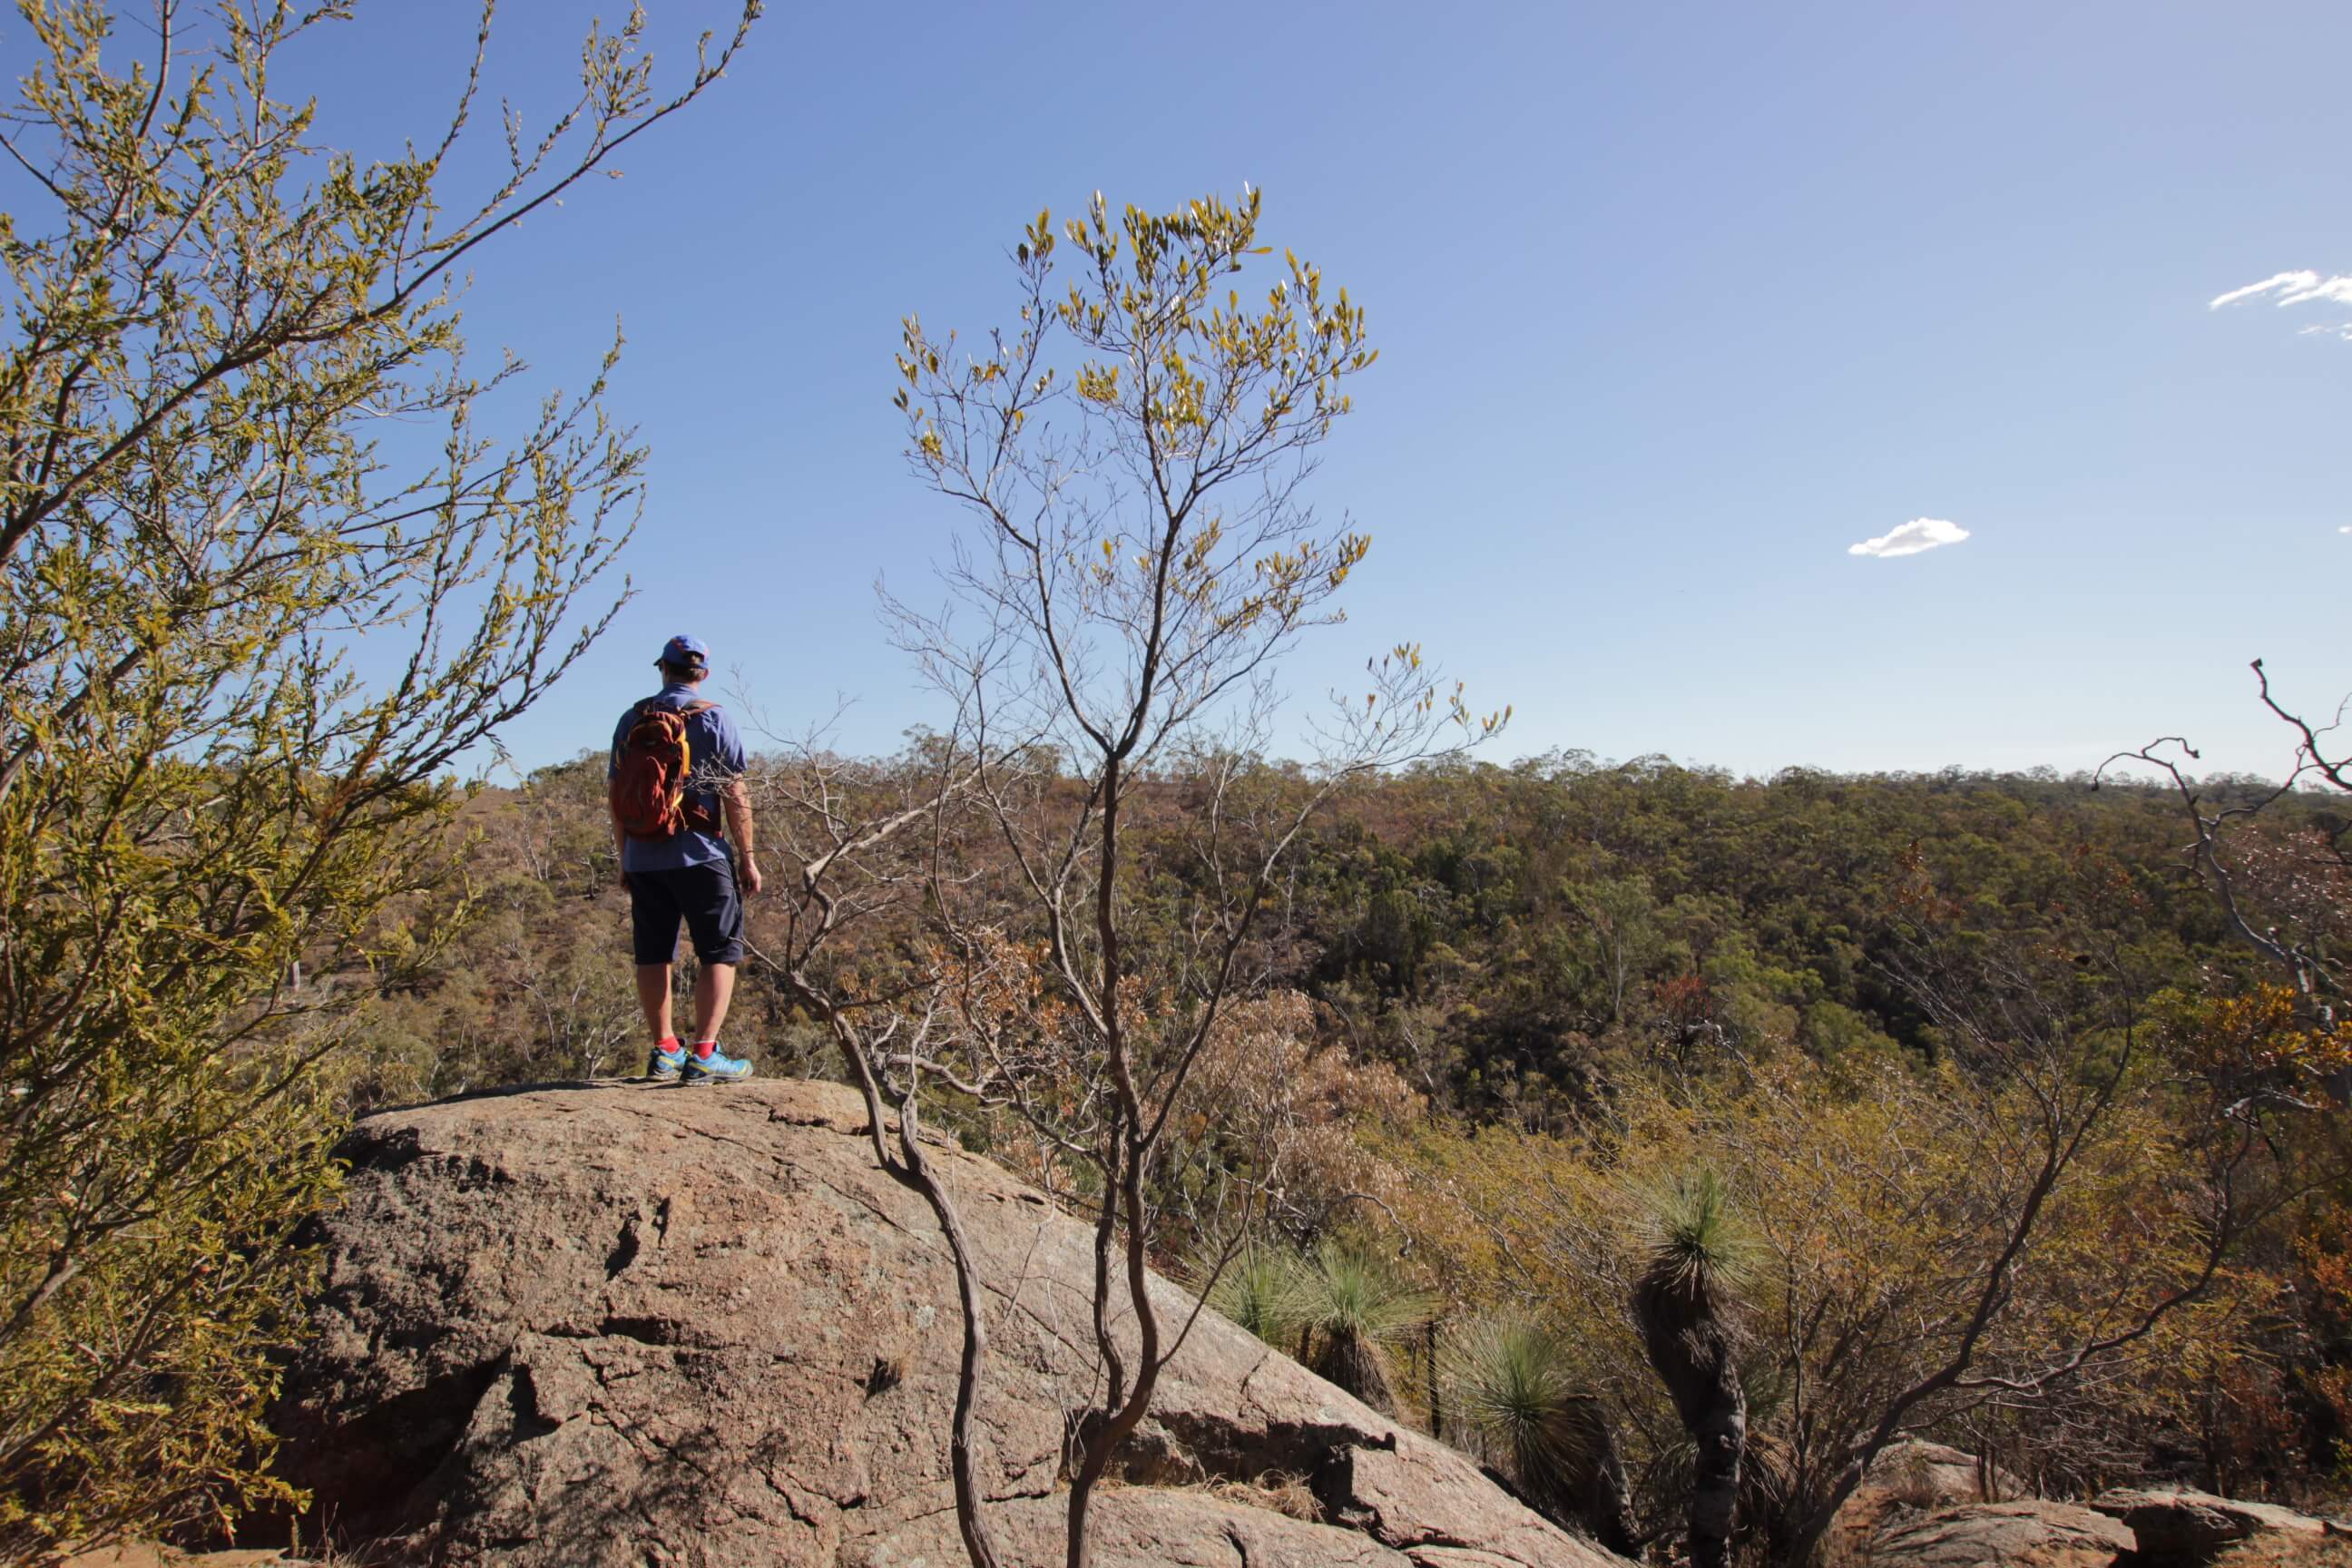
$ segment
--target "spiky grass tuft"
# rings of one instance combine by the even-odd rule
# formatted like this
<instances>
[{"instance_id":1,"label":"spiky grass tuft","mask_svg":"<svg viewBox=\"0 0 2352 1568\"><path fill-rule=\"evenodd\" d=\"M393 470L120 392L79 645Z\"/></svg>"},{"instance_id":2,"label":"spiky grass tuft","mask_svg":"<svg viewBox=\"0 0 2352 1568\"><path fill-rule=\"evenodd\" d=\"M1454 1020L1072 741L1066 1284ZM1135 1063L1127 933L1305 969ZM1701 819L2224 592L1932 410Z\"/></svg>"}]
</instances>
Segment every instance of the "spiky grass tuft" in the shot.
<instances>
[{"instance_id":1,"label":"spiky grass tuft","mask_svg":"<svg viewBox=\"0 0 2352 1568\"><path fill-rule=\"evenodd\" d=\"M1715 1295L1740 1290L1753 1277L1757 1241L1737 1213L1727 1189L1714 1172L1703 1170L1692 1176L1683 1176L1647 1195L1644 1203L1651 1279L1671 1288Z\"/></svg>"},{"instance_id":2,"label":"spiky grass tuft","mask_svg":"<svg viewBox=\"0 0 2352 1568\"><path fill-rule=\"evenodd\" d=\"M1451 1338L1440 1368L1450 1415L1476 1434L1490 1457L1504 1461L1522 1485L1539 1488L1550 1475L1590 1458L1593 1400L1580 1385L1570 1346L1553 1328L1514 1313L1475 1321Z\"/></svg>"},{"instance_id":3,"label":"spiky grass tuft","mask_svg":"<svg viewBox=\"0 0 2352 1568\"><path fill-rule=\"evenodd\" d=\"M1536 1318L1507 1312L1472 1321L1449 1339L1437 1370L1450 1415L1470 1434L1476 1451L1513 1477L1526 1500L1556 1521L1583 1531L1610 1551L1633 1558L1640 1556L1622 1465L1607 1406L1584 1383L1578 1348L1554 1327Z\"/></svg>"},{"instance_id":4,"label":"spiky grass tuft","mask_svg":"<svg viewBox=\"0 0 2352 1568\"><path fill-rule=\"evenodd\" d=\"M1432 1317L1434 1302L1410 1286L1388 1261L1360 1246L1328 1239L1316 1250L1304 1271L1310 1369L1382 1415L1396 1415L1398 1407L1385 1345Z\"/></svg>"},{"instance_id":5,"label":"spiky grass tuft","mask_svg":"<svg viewBox=\"0 0 2352 1568\"><path fill-rule=\"evenodd\" d=\"M1376 1343L1390 1342L1430 1320L1435 1305L1428 1296L1413 1289L1387 1260L1358 1245L1330 1239L1318 1247L1302 1277L1307 1324L1319 1333L1332 1338L1351 1337Z\"/></svg>"},{"instance_id":6,"label":"spiky grass tuft","mask_svg":"<svg viewBox=\"0 0 2352 1568\"><path fill-rule=\"evenodd\" d=\"M1196 1280L1214 1276L1203 1297L1209 1306L1265 1342L1286 1349L1289 1339L1310 1314L1302 1260L1296 1253L1277 1246L1255 1241L1244 1244L1217 1272L1213 1259L1195 1268Z\"/></svg>"}]
</instances>

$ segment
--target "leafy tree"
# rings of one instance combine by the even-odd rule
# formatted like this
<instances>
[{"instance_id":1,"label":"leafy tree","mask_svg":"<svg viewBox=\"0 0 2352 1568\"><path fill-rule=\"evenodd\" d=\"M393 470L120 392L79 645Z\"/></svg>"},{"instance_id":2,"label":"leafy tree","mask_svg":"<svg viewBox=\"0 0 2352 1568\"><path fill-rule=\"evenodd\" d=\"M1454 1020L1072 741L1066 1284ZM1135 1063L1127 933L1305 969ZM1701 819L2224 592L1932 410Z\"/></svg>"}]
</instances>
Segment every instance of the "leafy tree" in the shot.
<instances>
[{"instance_id":1,"label":"leafy tree","mask_svg":"<svg viewBox=\"0 0 2352 1568\"><path fill-rule=\"evenodd\" d=\"M459 200L443 175L481 81L478 48L445 131L392 163L366 165L314 140L314 108L271 96L272 64L290 41L351 9L226 0L201 25L182 0L158 0L129 68L107 5L19 0L30 60L1 140L37 202L0 220L14 308L0 384L0 1562L39 1560L63 1542L228 1517L278 1494L263 1469L268 1361L308 1268L288 1229L331 1192L331 1123L309 1072L338 1042L356 980L430 956L396 911L448 867L449 766L541 696L605 623L589 595L633 525L644 453L601 410L605 365L579 395L550 397L510 445L478 429L473 409L522 369L470 370L455 311L459 264L706 89L739 47L758 6L677 92L656 95L638 17L587 38L578 100L476 200ZM384 419L438 426L434 452L376 443Z\"/></svg>"},{"instance_id":2,"label":"leafy tree","mask_svg":"<svg viewBox=\"0 0 2352 1568\"><path fill-rule=\"evenodd\" d=\"M1567 889L1565 898L1581 922L1591 946L1592 968L1607 1003L1609 1022L1619 1022L1625 1014L1628 994L1655 951L1654 903L1643 880L1637 879L1606 879L1591 886Z\"/></svg>"},{"instance_id":3,"label":"leafy tree","mask_svg":"<svg viewBox=\"0 0 2352 1568\"><path fill-rule=\"evenodd\" d=\"M1370 900L1357 938L1365 959L1385 966L1392 989L1410 992L1417 985L1420 965L1433 940L1433 921L1409 889L1392 889L1376 894Z\"/></svg>"},{"instance_id":4,"label":"leafy tree","mask_svg":"<svg viewBox=\"0 0 2352 1568\"><path fill-rule=\"evenodd\" d=\"M971 760L974 795L1011 862L1011 876L977 890L944 878L936 886L946 942L958 964L985 971L1013 952L1034 952L1038 984L990 988L991 1005L962 1018L970 1083L1000 1089L1056 1157L1083 1166L1094 1203L1096 1267L1091 1342L1100 1377L1074 1420L1066 1560L1085 1568L1093 1493L1145 1415L1182 1326L1161 1323L1146 1282L1160 1226L1159 1172L1193 1074L1243 977L1280 868L1317 808L1350 780L1498 729L1503 716L1476 720L1406 644L1370 666L1364 689L1337 700L1313 770L1265 769L1250 754L1272 723L1276 662L1305 631L1338 620L1335 598L1370 543L1352 528L1326 526L1301 498L1314 449L1350 407L1347 384L1373 363L1362 309L1294 256L1245 302L1235 279L1268 252L1257 240L1259 195L1202 199L1165 215L1095 201L1059 230L1042 211L1015 247L1019 322L969 350L908 318L898 360L911 469L969 519L948 575L952 610L934 616L898 607L900 635L955 705L950 747ZM1166 804L1167 835L1192 868L1171 910L1158 903L1143 846L1160 773L1182 766L1196 783L1190 800ZM1006 1027L1003 1002L1034 1011L1020 1027Z\"/></svg>"}]
</instances>

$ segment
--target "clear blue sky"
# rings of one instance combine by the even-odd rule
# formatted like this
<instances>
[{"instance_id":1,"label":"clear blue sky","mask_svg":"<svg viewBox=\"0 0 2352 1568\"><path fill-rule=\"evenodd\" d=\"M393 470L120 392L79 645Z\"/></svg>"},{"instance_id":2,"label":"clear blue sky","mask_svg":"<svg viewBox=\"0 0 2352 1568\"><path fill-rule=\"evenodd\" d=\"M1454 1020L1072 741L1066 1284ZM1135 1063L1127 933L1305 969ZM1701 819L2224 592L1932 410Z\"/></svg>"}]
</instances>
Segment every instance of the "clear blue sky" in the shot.
<instances>
[{"instance_id":1,"label":"clear blue sky","mask_svg":"<svg viewBox=\"0 0 2352 1568\"><path fill-rule=\"evenodd\" d=\"M904 475L890 392L899 316L979 331L1012 312L1007 248L1038 206L1074 211L1093 189L1150 205L1253 182L1266 191L1265 237L1318 261L1367 306L1382 358L1330 447L1316 495L1374 535L1349 613L1289 666L1287 685L1311 694L1407 636L1517 718L1498 757L1562 747L1770 770L2080 766L2163 732L2188 732L2218 767L2276 773L2289 749L2255 706L2246 660L2264 655L2288 697L2319 709L2352 689L2352 342L2321 330L2352 320L2352 302L2208 301L2282 272L2352 273L2351 9L2258 15L2187 5L778 5L715 94L481 264L467 313L478 345L512 345L547 382L577 382L617 314L632 342L613 400L655 447L652 504L630 559L638 595L582 670L509 735L525 765L599 745L666 635L693 628L789 723L856 699L839 743L871 752L937 712L877 626L871 584L919 590L961 519ZM376 0L304 58L331 134L368 148L433 127L472 37L467 0ZM497 84L535 98L561 87L591 4L511 0L493 47ZM1906 558L1857 558L1848 547L1920 518L1949 520L1967 540ZM729 19L720 0L660 0L671 68L683 33Z\"/></svg>"}]
</instances>

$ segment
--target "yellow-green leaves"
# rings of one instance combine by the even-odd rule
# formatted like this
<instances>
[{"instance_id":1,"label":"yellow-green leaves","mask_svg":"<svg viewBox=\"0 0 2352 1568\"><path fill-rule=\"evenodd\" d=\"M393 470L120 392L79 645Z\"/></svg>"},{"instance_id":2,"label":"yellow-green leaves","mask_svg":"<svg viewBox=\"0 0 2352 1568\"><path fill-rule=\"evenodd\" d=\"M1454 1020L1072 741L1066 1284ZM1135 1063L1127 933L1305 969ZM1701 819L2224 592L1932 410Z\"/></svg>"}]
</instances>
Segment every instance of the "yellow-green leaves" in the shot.
<instances>
[{"instance_id":1,"label":"yellow-green leaves","mask_svg":"<svg viewBox=\"0 0 2352 1568\"><path fill-rule=\"evenodd\" d=\"M1034 263L1042 264L1051 256L1055 243L1049 210L1041 208L1034 222L1029 226L1015 251L1016 260L1025 268Z\"/></svg>"},{"instance_id":2,"label":"yellow-green leaves","mask_svg":"<svg viewBox=\"0 0 2352 1568\"><path fill-rule=\"evenodd\" d=\"M982 959L989 974L949 983L960 1017L941 1038L984 1079L1014 1083L1042 1153L1121 1200L1127 1245L1139 1263L1152 1251L1160 1184L1186 1181L1162 1151L1219 1143L1229 1103L1195 1117L1181 1100L1261 918L1277 908L1276 869L1317 805L1347 779L1455 748L1415 648L1378 674L1361 709L1349 700L1312 768L1225 770L1239 738L1268 731L1278 661L1304 629L1343 620L1336 597L1370 547L1368 535L1322 523L1299 491L1316 447L1349 404L1340 383L1370 363L1361 309L1295 258L1265 295L1231 279L1271 248L1258 243L1259 193L1247 188L1237 204L1209 195L1165 213L1112 208L1100 194L1060 231L1076 256L1056 277L1042 214L1015 249L1022 324L1001 374L941 368L954 357L910 324L899 358L911 469L972 522L943 572L952 604L939 616L893 605L901 640L950 700L956 725L944 743L970 757L976 810L1019 866L1000 874L975 867L929 884L961 966L987 952L997 910L1025 905L1045 938ZM1137 920L1133 896L1142 879L1122 802L1185 819L1187 910L1176 921ZM1122 1420L1141 1416L1157 1368L1149 1299L1120 1300L1107 1270L1094 1321L1118 1314L1144 1325L1143 1373ZM1181 755L1217 759L1206 801L1179 801L1159 787ZM1110 1450L1096 1436L1072 1479L1073 1530Z\"/></svg>"},{"instance_id":3,"label":"yellow-green leaves","mask_svg":"<svg viewBox=\"0 0 2352 1568\"><path fill-rule=\"evenodd\" d=\"M1078 395L1088 402L1105 405L1115 405L1119 399L1119 373L1117 367L1089 363L1080 366L1076 384Z\"/></svg>"},{"instance_id":4,"label":"yellow-green leaves","mask_svg":"<svg viewBox=\"0 0 2352 1568\"><path fill-rule=\"evenodd\" d=\"M197 1523L215 1534L238 1509L289 1500L264 1468L273 1349L290 1332L307 1264L286 1242L292 1222L331 1194L332 1113L307 1086L371 974L418 952L375 924L446 868L434 847L450 804L445 773L485 763L496 726L527 709L610 618L595 586L634 524L645 453L600 405L618 338L575 393L524 407L511 446L474 423L520 363L470 368L458 329L455 259L587 179L612 148L697 94L735 47L703 57L678 95L654 99L639 15L588 38L578 95L543 139L520 125L517 160L469 198L440 167L466 110L404 155L375 165L312 141L313 109L270 99L268 66L280 47L349 9L240 0L155 8L163 26L111 31L115 5L76 0L19 6L28 37L13 114L38 177L0 233L13 310L0 360L0 431L15 453L0 491L0 971L15 977L0 1032L0 1562L48 1542ZM424 430L425 458L402 472L371 441L385 418ZM169 43L166 79L126 59ZM901 405L934 363L910 355ZM367 638L368 681L346 662Z\"/></svg>"}]
</instances>

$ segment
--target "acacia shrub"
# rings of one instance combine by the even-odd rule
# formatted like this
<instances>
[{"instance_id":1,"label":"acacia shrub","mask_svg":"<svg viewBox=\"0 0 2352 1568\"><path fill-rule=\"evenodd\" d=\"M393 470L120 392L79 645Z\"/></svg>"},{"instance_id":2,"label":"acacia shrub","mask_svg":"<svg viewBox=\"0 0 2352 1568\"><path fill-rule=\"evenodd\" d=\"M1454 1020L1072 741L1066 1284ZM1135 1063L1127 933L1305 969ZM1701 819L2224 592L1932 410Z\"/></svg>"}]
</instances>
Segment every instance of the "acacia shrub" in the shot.
<instances>
[{"instance_id":1,"label":"acacia shrub","mask_svg":"<svg viewBox=\"0 0 2352 1568\"><path fill-rule=\"evenodd\" d=\"M436 955L403 913L451 873L452 768L561 678L610 617L594 593L635 519L644 453L601 406L609 353L578 395L551 397L504 443L481 433L472 410L522 364L470 374L450 283L462 259L715 80L731 45L667 100L653 95L639 16L586 41L576 103L474 203L440 178L480 78L461 64L453 121L391 163L369 166L316 140L314 107L271 97L271 60L291 41L349 13L246 0L152 5L152 28L123 27L100 0L58 5L19 5L24 60L5 142L28 179L0 230L12 306L0 361L0 1563L40 1561L135 1530L216 1527L285 1495L266 1470L272 1347L289 1332L310 1260L288 1241L295 1221L331 1194L333 1110L313 1068L344 1038L354 997ZM437 426L404 469L373 438L387 417Z\"/></svg>"}]
</instances>

